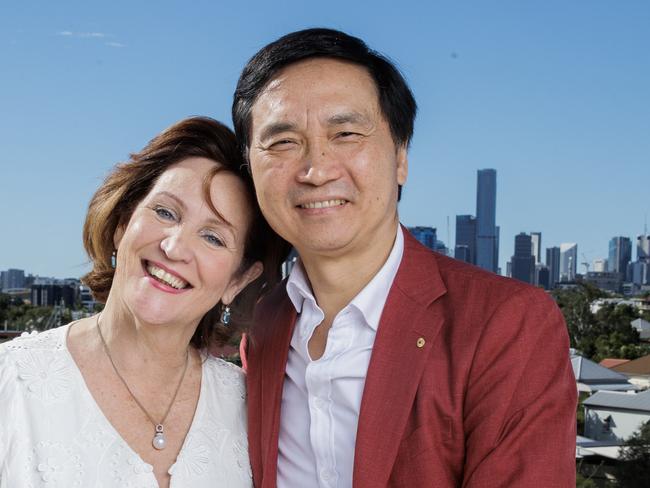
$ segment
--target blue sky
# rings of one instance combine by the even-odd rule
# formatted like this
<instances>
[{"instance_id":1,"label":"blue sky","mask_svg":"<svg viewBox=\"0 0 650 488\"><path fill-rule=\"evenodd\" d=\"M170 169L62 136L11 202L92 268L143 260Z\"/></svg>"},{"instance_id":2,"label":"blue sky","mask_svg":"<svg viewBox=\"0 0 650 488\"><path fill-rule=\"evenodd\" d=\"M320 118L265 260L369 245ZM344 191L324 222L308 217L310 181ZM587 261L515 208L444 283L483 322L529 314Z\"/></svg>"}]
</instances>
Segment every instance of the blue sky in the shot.
<instances>
[{"instance_id":1,"label":"blue sky","mask_svg":"<svg viewBox=\"0 0 650 488\"><path fill-rule=\"evenodd\" d=\"M500 265L511 256L515 233L541 230L543 247L576 241L588 260L606 256L608 239L616 235L637 237L650 208L650 2L627 0L457 2L385 1L363 2L250 1L240 2L192 1L14 1L0 3L0 206L3 218L0 234L0 269L15 267L43 276L75 277L89 269L81 243L81 229L88 200L109 169L170 124L189 115L208 115L230 123L231 96L242 66L260 47L287 32L311 26L331 26L358 36L396 61L410 83L420 108L409 158L410 175L399 211L404 224L437 226L440 239L453 246L455 215L475 212L476 169L492 167L498 170L497 222L501 227ZM447 216L451 227L448 243Z\"/></svg>"}]
</instances>

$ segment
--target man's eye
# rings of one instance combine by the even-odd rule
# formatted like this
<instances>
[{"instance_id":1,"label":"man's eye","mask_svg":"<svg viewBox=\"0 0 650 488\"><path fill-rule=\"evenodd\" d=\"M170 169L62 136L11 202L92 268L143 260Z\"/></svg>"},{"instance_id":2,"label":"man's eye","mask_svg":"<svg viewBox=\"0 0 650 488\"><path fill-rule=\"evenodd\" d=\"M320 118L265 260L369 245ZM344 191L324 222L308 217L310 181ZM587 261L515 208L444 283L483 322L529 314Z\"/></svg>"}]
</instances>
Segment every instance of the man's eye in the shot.
<instances>
[{"instance_id":1,"label":"man's eye","mask_svg":"<svg viewBox=\"0 0 650 488\"><path fill-rule=\"evenodd\" d=\"M165 220L175 221L176 217L174 213L170 210L164 207L155 207L154 210L157 215L161 218Z\"/></svg>"},{"instance_id":2,"label":"man's eye","mask_svg":"<svg viewBox=\"0 0 650 488\"><path fill-rule=\"evenodd\" d=\"M348 139L360 136L360 134L355 132L345 131L338 133L338 137L341 138Z\"/></svg>"},{"instance_id":3,"label":"man's eye","mask_svg":"<svg viewBox=\"0 0 650 488\"><path fill-rule=\"evenodd\" d=\"M278 150L287 149L291 147L294 143L294 141L287 139L282 139L284 140L280 140L276 141L269 145L269 149Z\"/></svg>"}]
</instances>

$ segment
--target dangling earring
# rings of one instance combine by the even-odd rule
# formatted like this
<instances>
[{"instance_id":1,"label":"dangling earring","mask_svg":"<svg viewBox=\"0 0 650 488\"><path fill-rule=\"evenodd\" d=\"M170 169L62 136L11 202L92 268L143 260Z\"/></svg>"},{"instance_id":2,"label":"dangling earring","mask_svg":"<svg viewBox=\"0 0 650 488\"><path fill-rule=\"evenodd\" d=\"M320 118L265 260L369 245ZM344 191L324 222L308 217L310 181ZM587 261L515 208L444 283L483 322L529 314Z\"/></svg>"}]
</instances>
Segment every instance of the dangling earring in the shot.
<instances>
[{"instance_id":1,"label":"dangling earring","mask_svg":"<svg viewBox=\"0 0 650 488\"><path fill-rule=\"evenodd\" d=\"M112 268L116 268L117 255L117 251L115 250L114 249L111 255L111 264Z\"/></svg>"},{"instance_id":2,"label":"dangling earring","mask_svg":"<svg viewBox=\"0 0 650 488\"><path fill-rule=\"evenodd\" d=\"M230 323L231 317L231 309L229 305L223 304L222 305L222 310L220 318L220 324L227 327Z\"/></svg>"}]
</instances>

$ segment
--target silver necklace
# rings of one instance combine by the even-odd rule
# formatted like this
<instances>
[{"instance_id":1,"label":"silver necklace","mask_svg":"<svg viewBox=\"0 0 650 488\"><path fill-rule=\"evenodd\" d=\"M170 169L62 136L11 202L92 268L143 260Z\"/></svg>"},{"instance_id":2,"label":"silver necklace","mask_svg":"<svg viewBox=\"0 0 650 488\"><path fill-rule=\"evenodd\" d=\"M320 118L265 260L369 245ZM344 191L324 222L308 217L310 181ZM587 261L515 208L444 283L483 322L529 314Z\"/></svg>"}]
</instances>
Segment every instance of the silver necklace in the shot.
<instances>
[{"instance_id":1,"label":"silver necklace","mask_svg":"<svg viewBox=\"0 0 650 488\"><path fill-rule=\"evenodd\" d=\"M99 321L99 313L96 322L98 332L106 354L116 374L123 384L133 399L146 416L153 425L155 430L152 442L153 447L158 450L163 450L166 446L166 438L164 434L164 429L163 425L174 403L185 376L189 362L189 346L186 352L186 357L185 364L182 375L167 409L163 417L160 422L156 422L135 395L128 385L126 381L120 373L112 357L108 346L102 333Z\"/></svg>"}]
</instances>

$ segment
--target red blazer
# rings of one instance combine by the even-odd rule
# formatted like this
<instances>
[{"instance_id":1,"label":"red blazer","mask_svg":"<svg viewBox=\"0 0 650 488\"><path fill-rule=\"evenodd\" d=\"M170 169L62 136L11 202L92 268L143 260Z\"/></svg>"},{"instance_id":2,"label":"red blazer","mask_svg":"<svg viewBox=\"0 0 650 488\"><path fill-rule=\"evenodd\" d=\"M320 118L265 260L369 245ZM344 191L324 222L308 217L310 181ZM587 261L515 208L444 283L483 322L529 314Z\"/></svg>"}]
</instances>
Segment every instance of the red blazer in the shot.
<instances>
[{"instance_id":1,"label":"red blazer","mask_svg":"<svg viewBox=\"0 0 650 488\"><path fill-rule=\"evenodd\" d=\"M414 487L491 487L567 488L575 486L576 386L570 363L568 335L562 315L551 298L542 290L505 278L427 250L406 232L403 258L383 310L371 358L361 404L354 456L353 488ZM248 340L248 420L249 452L256 488L276 487L281 397L288 351L297 314L282 283L260 303L256 312L256 326Z\"/></svg>"}]
</instances>

